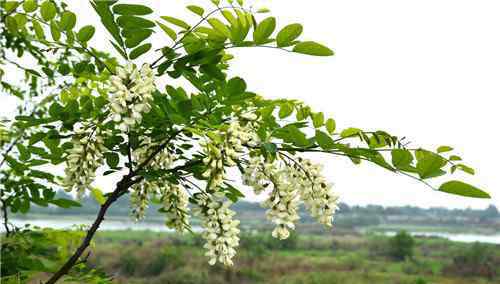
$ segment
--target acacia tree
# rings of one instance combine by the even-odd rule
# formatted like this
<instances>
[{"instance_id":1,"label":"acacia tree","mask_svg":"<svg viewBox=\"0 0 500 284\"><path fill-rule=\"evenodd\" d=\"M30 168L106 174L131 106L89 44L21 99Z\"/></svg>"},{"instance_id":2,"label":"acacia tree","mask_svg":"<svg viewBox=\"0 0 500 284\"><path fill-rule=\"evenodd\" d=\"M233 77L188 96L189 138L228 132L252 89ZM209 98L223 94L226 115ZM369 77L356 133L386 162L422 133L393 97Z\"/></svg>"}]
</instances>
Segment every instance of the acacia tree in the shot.
<instances>
[{"instance_id":1,"label":"acacia tree","mask_svg":"<svg viewBox=\"0 0 500 284\"><path fill-rule=\"evenodd\" d=\"M240 183L228 178L240 171L242 183L250 187L258 194L266 194L267 218L276 225L271 235L286 240L298 219L298 208L302 203L319 223L331 227L338 202L338 196L322 172L322 166L306 158L309 151L351 160L355 164L365 162L417 180L434 190L471 197L490 198L486 192L458 180L449 180L436 187L431 179L453 173L458 170L473 174L474 170L463 163L450 146L441 146L434 151L410 146L399 137L380 130L366 131L352 127L338 130L334 119L312 109L300 101L288 99L269 100L251 91L241 77L228 78L227 71L232 58L230 49L264 47L313 56L333 56L333 51L318 42L300 40L303 29L299 23L286 24L278 31L275 17L261 17L268 9L252 10L239 1L223 3L212 0L214 7L208 12L200 6L191 5L186 8L200 18L192 24L171 16L152 17L153 9L143 5L119 3L115 1L89 1L100 18L119 59L89 45L96 28L77 21L77 16L61 1L24 0L2 2L1 73L7 73L14 68L24 73L25 79L1 79L2 93L18 97L20 101L17 117L4 121L0 128L2 152L1 167L1 196L6 232L11 233L6 211L27 213L31 205L70 207L80 205L75 201L56 198L56 190L62 189L80 196L91 193L101 205L96 217L76 250L46 283L55 283L79 263L110 206L123 195L131 194L131 212L137 220L142 219L150 201L159 203L166 217L166 225L180 232L189 231L191 212L201 219L209 264L231 265L238 245L238 223L230 206L244 196L238 188ZM112 174L119 182L106 194L93 186L94 179ZM167 46L154 46L149 37L154 33L164 33L173 43ZM183 78L190 86L182 86L158 83L160 77ZM64 174L54 174L57 165L64 166ZM140 58L147 62L139 66L133 63ZM35 62L29 68L23 62Z\"/></svg>"}]
</instances>

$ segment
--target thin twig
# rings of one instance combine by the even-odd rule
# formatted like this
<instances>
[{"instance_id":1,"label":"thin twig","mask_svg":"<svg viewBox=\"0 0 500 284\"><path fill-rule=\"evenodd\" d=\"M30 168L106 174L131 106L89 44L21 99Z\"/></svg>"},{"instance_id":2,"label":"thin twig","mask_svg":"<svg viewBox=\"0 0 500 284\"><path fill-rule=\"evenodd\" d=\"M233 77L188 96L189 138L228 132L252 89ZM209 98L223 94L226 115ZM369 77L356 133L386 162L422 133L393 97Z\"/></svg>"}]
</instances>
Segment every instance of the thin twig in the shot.
<instances>
[{"instance_id":1,"label":"thin twig","mask_svg":"<svg viewBox=\"0 0 500 284\"><path fill-rule=\"evenodd\" d=\"M1 199L2 210L3 214L3 224L5 228L6 232L6 237L8 237L9 236L11 232L8 226L8 214L7 207L5 203L5 200Z\"/></svg>"}]
</instances>

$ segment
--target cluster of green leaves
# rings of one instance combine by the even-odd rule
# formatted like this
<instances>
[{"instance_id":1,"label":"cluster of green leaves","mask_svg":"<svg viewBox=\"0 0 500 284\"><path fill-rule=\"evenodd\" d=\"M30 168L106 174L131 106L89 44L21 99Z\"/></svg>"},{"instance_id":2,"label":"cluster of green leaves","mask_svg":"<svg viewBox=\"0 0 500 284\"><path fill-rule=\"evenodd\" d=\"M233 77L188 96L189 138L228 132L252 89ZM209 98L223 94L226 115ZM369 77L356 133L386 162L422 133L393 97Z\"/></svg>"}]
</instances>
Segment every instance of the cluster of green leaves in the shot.
<instances>
[{"instance_id":1,"label":"cluster of green leaves","mask_svg":"<svg viewBox=\"0 0 500 284\"><path fill-rule=\"evenodd\" d=\"M114 39L110 42L117 51L121 55L126 59L134 60L151 49L152 43L142 43L152 35L155 23L144 17L154 12L152 9L144 5L128 4L117 4L116 1L92 1L91 3L94 9L100 17L104 26Z\"/></svg>"},{"instance_id":2,"label":"cluster of green leaves","mask_svg":"<svg viewBox=\"0 0 500 284\"><path fill-rule=\"evenodd\" d=\"M51 273L57 270L70 254L83 236L84 232L80 230L70 230L64 231L49 229L25 228L12 234L7 238L3 239L1 245L1 257L2 261L0 282L9 284L26 283L44 278L44 273ZM102 273L94 269L87 267L85 263L80 263L66 280L81 283L111 283L109 278Z\"/></svg>"}]
</instances>

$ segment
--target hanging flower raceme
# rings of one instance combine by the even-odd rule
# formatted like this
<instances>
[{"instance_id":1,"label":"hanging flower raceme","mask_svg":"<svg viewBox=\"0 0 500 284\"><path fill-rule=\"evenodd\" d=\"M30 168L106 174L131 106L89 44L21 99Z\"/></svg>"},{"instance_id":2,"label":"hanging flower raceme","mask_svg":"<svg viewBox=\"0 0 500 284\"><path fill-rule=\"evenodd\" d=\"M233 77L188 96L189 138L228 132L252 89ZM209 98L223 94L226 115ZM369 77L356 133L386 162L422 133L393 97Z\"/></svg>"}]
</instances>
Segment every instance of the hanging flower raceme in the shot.
<instances>
[{"instance_id":1,"label":"hanging flower raceme","mask_svg":"<svg viewBox=\"0 0 500 284\"><path fill-rule=\"evenodd\" d=\"M272 162L265 161L261 156L250 158L249 165L245 170L243 176L243 180L244 184L252 186L257 195L267 188L271 188L271 192L268 199L263 202L262 206L269 209L266 212L267 219L274 223L276 226L272 233L273 237L281 239L287 239L290 234L289 230L295 230L295 222L299 221L298 209L300 202L298 188L293 177L294 171L279 159Z\"/></svg>"},{"instance_id":2,"label":"hanging flower raceme","mask_svg":"<svg viewBox=\"0 0 500 284\"><path fill-rule=\"evenodd\" d=\"M288 229L295 230L295 223L300 219L298 212L299 202L300 202L298 189L293 182L288 168L283 168L269 174L271 183L273 184L273 189L268 199L261 204L266 208L269 208L266 213L267 218L275 224L276 226L272 233L273 238L285 239L289 237L290 233Z\"/></svg>"},{"instance_id":3,"label":"hanging flower raceme","mask_svg":"<svg viewBox=\"0 0 500 284\"><path fill-rule=\"evenodd\" d=\"M143 219L147 208L149 204L149 200L152 195L159 195L165 190L161 189L166 186L171 186L165 180L161 179L151 180L144 179L133 185L131 195L132 214L135 218L137 220ZM142 136L141 139L143 146L136 149L132 152L132 159L138 164L144 163L152 153L151 151L155 149L155 146L160 146L156 143L153 143L150 137L146 136ZM173 162L173 157L166 148L154 156L154 158L149 162L148 169L155 170L167 169L170 168Z\"/></svg>"},{"instance_id":4,"label":"hanging flower raceme","mask_svg":"<svg viewBox=\"0 0 500 284\"><path fill-rule=\"evenodd\" d=\"M181 233L185 231L190 229L189 218L189 197L185 190L181 186L166 183L160 190L160 192L162 203L162 210L166 213L167 217L166 226L175 230Z\"/></svg>"},{"instance_id":5,"label":"hanging flower raceme","mask_svg":"<svg viewBox=\"0 0 500 284\"><path fill-rule=\"evenodd\" d=\"M210 196L200 193L196 195L198 207L195 212L202 219L202 226L204 230L202 236L206 241L204 248L207 250L205 254L209 259L209 264L213 265L218 261L227 266L233 265L232 259L236 253L235 249L239 244L239 231L238 226L240 222L233 219L235 212L229 208L232 202L225 200L223 196L218 193Z\"/></svg>"},{"instance_id":6,"label":"hanging flower raceme","mask_svg":"<svg viewBox=\"0 0 500 284\"><path fill-rule=\"evenodd\" d=\"M144 64L139 70L133 64L129 64L124 68L118 67L116 76L111 76L111 87L110 89L113 94L111 98L111 111L113 114L112 118L118 124L118 128L124 133L142 121L142 116L151 109L151 103L153 99L152 93L155 89L154 79L154 75L153 71L148 64Z\"/></svg>"},{"instance_id":7,"label":"hanging flower raceme","mask_svg":"<svg viewBox=\"0 0 500 284\"><path fill-rule=\"evenodd\" d=\"M332 186L322 174L322 165L313 163L307 159L303 159L299 157L298 160L299 165L296 165L296 182L301 188L299 191L307 209L308 209L312 217L316 218L318 222L326 226L331 227L333 222L335 212L338 208L339 196L332 190Z\"/></svg>"},{"instance_id":8,"label":"hanging flower raceme","mask_svg":"<svg viewBox=\"0 0 500 284\"><path fill-rule=\"evenodd\" d=\"M290 233L289 230L295 229L295 222L299 220L298 207L301 201L304 202L311 215L321 223L327 226L331 226L333 221L334 214L338 207L339 196L333 192L331 186L321 174L322 167L308 160L304 160L300 157L296 159L289 157L286 162L280 158L276 158L273 162L265 161L263 157L257 156L250 159L248 165L245 169L243 175L243 183L253 188L256 194L259 194L268 188L272 188L269 198L262 203L264 207L269 208L266 214L268 219L277 226L273 231L273 236L280 239L287 239Z\"/></svg>"},{"instance_id":9,"label":"hanging flower raceme","mask_svg":"<svg viewBox=\"0 0 500 284\"><path fill-rule=\"evenodd\" d=\"M249 124L243 126L238 122L232 122L225 131L218 132L214 138L207 142L200 145L204 147L206 156L203 160L203 163L207 166L207 170L203 174L204 177L209 179L209 189L215 188L222 185L224 177L224 164L231 166L235 166L241 155L245 149L244 145L254 146L258 144L259 139L257 135L250 126Z\"/></svg>"},{"instance_id":10,"label":"hanging flower raceme","mask_svg":"<svg viewBox=\"0 0 500 284\"><path fill-rule=\"evenodd\" d=\"M65 171L65 178L62 184L67 192L76 189L78 195L80 198L91 185L95 178L95 173L98 167L103 164L103 153L106 149L104 145L104 137L111 134L109 130L103 130L97 126L92 122L85 122L80 125L75 124L74 131L75 133L72 138L73 147L69 149L67 159Z\"/></svg>"}]
</instances>

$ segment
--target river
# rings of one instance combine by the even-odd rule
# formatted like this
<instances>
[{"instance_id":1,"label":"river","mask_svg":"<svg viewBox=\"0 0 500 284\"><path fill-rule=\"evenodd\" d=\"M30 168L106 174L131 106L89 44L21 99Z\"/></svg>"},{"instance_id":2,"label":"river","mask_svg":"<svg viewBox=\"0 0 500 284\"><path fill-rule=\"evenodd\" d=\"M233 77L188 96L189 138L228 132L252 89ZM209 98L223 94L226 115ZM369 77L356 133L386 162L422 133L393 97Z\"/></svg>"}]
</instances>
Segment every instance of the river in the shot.
<instances>
[{"instance_id":1,"label":"river","mask_svg":"<svg viewBox=\"0 0 500 284\"><path fill-rule=\"evenodd\" d=\"M145 222L134 222L128 219L105 219L100 227L100 230L116 231L117 230L148 230L156 232L171 232L173 231L161 223ZM489 235L453 233L437 232L422 232L410 232L411 235L416 236L439 237L458 242L465 242L469 243L474 242L490 243L495 244L500 244L500 234ZM82 224L89 225L92 221L81 219L61 219L57 220L39 219L14 219L10 221L17 227L22 227L29 223L34 226L43 227L48 227L56 229L70 229ZM387 231L383 233L388 236L392 236L397 233L394 231ZM193 231L199 231L200 227L193 227ZM4 227L0 227L0 231L4 231Z\"/></svg>"}]
</instances>

